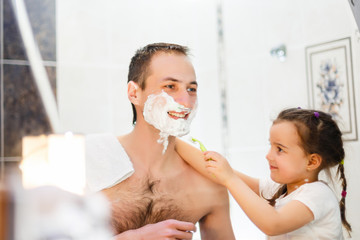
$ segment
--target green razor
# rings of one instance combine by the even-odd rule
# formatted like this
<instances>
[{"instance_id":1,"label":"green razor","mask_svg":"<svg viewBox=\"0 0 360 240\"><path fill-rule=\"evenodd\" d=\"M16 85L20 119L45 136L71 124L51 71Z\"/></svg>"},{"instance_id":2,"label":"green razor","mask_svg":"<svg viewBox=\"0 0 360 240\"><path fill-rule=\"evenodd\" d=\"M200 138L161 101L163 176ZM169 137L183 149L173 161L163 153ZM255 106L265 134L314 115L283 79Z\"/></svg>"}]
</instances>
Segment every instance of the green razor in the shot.
<instances>
[{"instance_id":1,"label":"green razor","mask_svg":"<svg viewBox=\"0 0 360 240\"><path fill-rule=\"evenodd\" d=\"M198 142L200 146L201 151L203 152L207 151L207 150L203 144L202 143L202 142L194 138L192 138L193 143L194 142Z\"/></svg>"},{"instance_id":2,"label":"green razor","mask_svg":"<svg viewBox=\"0 0 360 240\"><path fill-rule=\"evenodd\" d=\"M203 152L207 151L206 147L202 144L202 142L194 138L192 138L190 139L194 142L198 142L200 146L201 151ZM207 159L207 161L212 161L212 159ZM213 174L211 175L215 178L217 177Z\"/></svg>"}]
</instances>

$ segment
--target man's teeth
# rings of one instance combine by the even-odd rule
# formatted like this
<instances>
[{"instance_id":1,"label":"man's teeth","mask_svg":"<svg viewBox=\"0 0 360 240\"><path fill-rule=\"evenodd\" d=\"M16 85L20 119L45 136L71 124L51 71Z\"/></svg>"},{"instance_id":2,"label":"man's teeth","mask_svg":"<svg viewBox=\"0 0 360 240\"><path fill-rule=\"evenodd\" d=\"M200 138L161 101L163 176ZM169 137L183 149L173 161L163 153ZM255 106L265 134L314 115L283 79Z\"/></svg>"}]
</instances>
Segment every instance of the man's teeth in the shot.
<instances>
[{"instance_id":1,"label":"man's teeth","mask_svg":"<svg viewBox=\"0 0 360 240\"><path fill-rule=\"evenodd\" d=\"M180 118L184 118L186 115L187 114L174 112L169 112L169 115L174 116Z\"/></svg>"}]
</instances>

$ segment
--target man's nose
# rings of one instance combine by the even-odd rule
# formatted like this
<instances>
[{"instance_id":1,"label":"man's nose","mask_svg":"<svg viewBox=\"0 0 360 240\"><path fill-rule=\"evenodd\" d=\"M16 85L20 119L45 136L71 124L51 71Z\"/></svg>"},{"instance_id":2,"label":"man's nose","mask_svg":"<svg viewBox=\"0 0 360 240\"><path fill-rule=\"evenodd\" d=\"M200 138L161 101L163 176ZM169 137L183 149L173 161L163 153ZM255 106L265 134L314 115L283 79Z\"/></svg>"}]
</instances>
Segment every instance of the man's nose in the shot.
<instances>
[{"instance_id":1,"label":"man's nose","mask_svg":"<svg viewBox=\"0 0 360 240\"><path fill-rule=\"evenodd\" d=\"M188 108L192 108L194 104L193 101L192 97L189 95L188 91L184 90L185 91L180 91L173 96L175 101L180 104Z\"/></svg>"}]
</instances>

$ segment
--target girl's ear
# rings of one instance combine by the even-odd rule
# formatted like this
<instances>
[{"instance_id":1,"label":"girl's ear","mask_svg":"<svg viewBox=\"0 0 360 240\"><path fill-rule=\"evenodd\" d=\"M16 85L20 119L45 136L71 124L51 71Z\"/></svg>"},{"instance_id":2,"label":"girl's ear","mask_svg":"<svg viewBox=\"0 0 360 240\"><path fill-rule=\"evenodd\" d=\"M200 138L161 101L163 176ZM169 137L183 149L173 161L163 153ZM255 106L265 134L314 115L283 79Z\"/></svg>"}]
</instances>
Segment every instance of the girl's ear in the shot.
<instances>
[{"instance_id":1,"label":"girl's ear","mask_svg":"<svg viewBox=\"0 0 360 240\"><path fill-rule=\"evenodd\" d=\"M132 81L131 80L128 84L128 89L127 94L128 92L128 98L132 104L137 105L139 102L139 98L140 88L138 84Z\"/></svg>"},{"instance_id":2,"label":"girl's ear","mask_svg":"<svg viewBox=\"0 0 360 240\"><path fill-rule=\"evenodd\" d=\"M310 154L308 160L307 170L314 170L318 169L321 165L322 161L322 157L318 154L314 153L316 154Z\"/></svg>"}]
</instances>

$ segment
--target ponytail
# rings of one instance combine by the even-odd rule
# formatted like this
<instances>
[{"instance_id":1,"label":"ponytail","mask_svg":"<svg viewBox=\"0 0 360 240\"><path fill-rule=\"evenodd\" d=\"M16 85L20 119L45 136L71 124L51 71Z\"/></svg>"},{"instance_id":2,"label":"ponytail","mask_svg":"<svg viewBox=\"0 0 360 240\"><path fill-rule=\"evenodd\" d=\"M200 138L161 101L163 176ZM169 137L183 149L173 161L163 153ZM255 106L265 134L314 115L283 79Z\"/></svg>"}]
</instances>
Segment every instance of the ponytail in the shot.
<instances>
[{"instance_id":1,"label":"ponytail","mask_svg":"<svg viewBox=\"0 0 360 240\"><path fill-rule=\"evenodd\" d=\"M278 190L273 196L273 197L269 199L265 198L269 203L271 206L275 206L276 200L277 199L284 194L287 193L287 186L288 185L284 184L280 186Z\"/></svg>"},{"instance_id":2,"label":"ponytail","mask_svg":"<svg viewBox=\"0 0 360 240\"><path fill-rule=\"evenodd\" d=\"M340 210L342 223L346 230L348 231L349 235L350 236L351 236L350 233L352 230L351 226L348 222L346 218L345 212L346 208L345 204L345 200L347 193L347 183L344 172L344 166L342 161L341 163L339 163L337 170L337 175L341 177L340 178L342 182L342 186L341 199L339 203Z\"/></svg>"}]
</instances>

